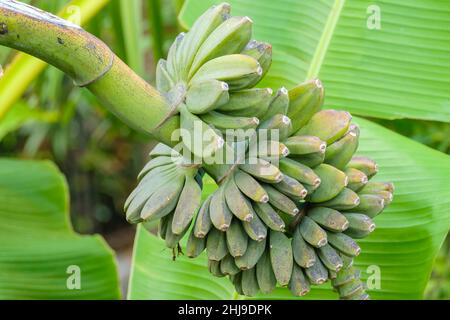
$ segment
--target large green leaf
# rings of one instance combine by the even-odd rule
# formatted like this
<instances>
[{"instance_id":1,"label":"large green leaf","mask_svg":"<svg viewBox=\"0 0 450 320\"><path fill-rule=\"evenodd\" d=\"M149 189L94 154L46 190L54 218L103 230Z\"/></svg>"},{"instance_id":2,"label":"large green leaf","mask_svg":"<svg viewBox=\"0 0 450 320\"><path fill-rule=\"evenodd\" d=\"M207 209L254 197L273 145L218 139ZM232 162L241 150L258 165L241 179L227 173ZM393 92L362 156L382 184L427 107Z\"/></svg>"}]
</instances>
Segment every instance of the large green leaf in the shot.
<instances>
[{"instance_id":1,"label":"large green leaf","mask_svg":"<svg viewBox=\"0 0 450 320\"><path fill-rule=\"evenodd\" d=\"M450 1L434 0L411 0L407 1L385 0L302 0L230 0L233 15L249 15L254 21L254 35L256 39L270 42L273 46L274 60L273 66L263 84L269 86L292 86L308 78L319 76L326 88L326 106L348 110L355 114L384 118L415 118L450 122L450 5ZM222 1L213 0L187 0L181 13L180 22L186 29L208 6ZM367 26L373 15L373 8L379 8L381 16L381 29L370 30Z\"/></svg>"},{"instance_id":2,"label":"large green leaf","mask_svg":"<svg viewBox=\"0 0 450 320\"><path fill-rule=\"evenodd\" d=\"M25 161L0 159L0 299L116 299L120 297L116 265L113 252L100 236L82 236L75 233L71 228L68 211L68 192L65 179L53 164L47 161ZM73 276L80 276L80 289L68 289L67 282L72 285Z\"/></svg>"},{"instance_id":3,"label":"large green leaf","mask_svg":"<svg viewBox=\"0 0 450 320\"><path fill-rule=\"evenodd\" d=\"M383 214L376 218L377 230L365 240L359 241L363 252L356 260L356 265L361 268L363 278L367 278L367 267L373 265L379 266L381 273L381 289L369 290L373 299L416 299L421 298L430 274L434 258L450 227L450 185L447 180L450 175L450 157L422 145L368 121L359 118L355 120L361 127L361 140L359 153L375 158L380 168L380 173L376 176L376 180L393 181L396 188L394 201ZM205 257L192 260L182 257L175 262L171 261L171 251L164 248L164 243L143 229L139 229L136 240L129 297L135 299L179 299L188 298L206 299L229 298L233 297L230 286L225 279L218 279L207 274ZM336 298L336 294L327 287L318 287L306 298ZM293 298L286 289L279 289L268 298Z\"/></svg>"}]
</instances>

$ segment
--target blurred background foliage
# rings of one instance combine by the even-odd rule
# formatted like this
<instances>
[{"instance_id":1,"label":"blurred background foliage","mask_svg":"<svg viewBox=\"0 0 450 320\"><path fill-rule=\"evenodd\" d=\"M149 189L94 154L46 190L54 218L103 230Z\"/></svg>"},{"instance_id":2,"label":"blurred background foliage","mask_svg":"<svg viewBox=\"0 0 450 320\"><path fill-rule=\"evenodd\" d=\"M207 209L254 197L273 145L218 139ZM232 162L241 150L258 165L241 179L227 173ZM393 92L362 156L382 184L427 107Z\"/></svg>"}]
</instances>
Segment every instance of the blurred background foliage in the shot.
<instances>
[{"instance_id":1,"label":"blurred background foliage","mask_svg":"<svg viewBox=\"0 0 450 320\"><path fill-rule=\"evenodd\" d=\"M66 176L70 186L72 221L75 231L86 234L97 233L103 234L111 246L118 251L119 261L124 256L124 264L129 259L134 235L134 228L123 219L122 204L135 183L135 175L147 160L147 154L154 144L149 137L133 131L105 110L88 91L74 87L70 79L56 69L50 66L34 80L22 96L0 120L0 156L20 158L49 159L55 162ZM109 0L106 6L84 27L109 45L117 55L148 81L154 84L155 64L158 59L165 56L174 37L181 31L176 20L184 0ZM370 119L388 128L444 153L450 154L450 125L446 123L408 119L390 120ZM426 298L437 299L450 299L450 242L448 238L437 259L426 294ZM68 0L29 0L23 1L56 14L67 4ZM0 64L5 69L17 52L0 46Z\"/></svg>"}]
</instances>

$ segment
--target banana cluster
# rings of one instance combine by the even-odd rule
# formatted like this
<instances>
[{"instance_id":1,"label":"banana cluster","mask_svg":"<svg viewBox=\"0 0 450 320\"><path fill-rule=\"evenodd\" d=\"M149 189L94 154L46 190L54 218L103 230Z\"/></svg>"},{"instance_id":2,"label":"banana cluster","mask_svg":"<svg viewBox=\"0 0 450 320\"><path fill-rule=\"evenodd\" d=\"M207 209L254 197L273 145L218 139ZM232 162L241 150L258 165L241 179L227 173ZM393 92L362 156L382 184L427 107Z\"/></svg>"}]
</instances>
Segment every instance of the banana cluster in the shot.
<instances>
[{"instance_id":1,"label":"banana cluster","mask_svg":"<svg viewBox=\"0 0 450 320\"><path fill-rule=\"evenodd\" d=\"M228 277L240 294L254 297L258 292L269 293L277 286L287 286L294 296L302 296L309 292L311 285L319 285L330 280L342 299L368 299L358 272L351 264L361 250L355 240L368 236L376 228L373 220L392 201L394 188L391 183L369 181L379 171L376 163L367 157L356 155L360 131L348 112L335 110L321 110L324 99L324 88L317 78L290 89L281 88L275 92L268 88L253 88L271 65L271 45L251 40L251 20L246 17L229 17L230 5L222 4L210 9L200 17L189 32L178 37L171 48L167 59L159 62L157 72L157 85L180 114L180 127L191 133L200 122L203 134L211 138L198 151L195 146L196 135L182 140L192 154L204 160L200 165L193 165L187 157L160 143L150 154L152 158L138 176L139 183L125 203L126 219L132 223L146 223L159 219L158 233L169 248L181 250L180 241L188 232L185 254L193 259L206 250L209 271L215 276ZM231 165L206 163L206 159L224 150L232 150L239 160ZM201 203L202 177L205 171L213 177L220 187ZM254 136L234 137L230 143L228 129L256 129Z\"/></svg>"}]
</instances>

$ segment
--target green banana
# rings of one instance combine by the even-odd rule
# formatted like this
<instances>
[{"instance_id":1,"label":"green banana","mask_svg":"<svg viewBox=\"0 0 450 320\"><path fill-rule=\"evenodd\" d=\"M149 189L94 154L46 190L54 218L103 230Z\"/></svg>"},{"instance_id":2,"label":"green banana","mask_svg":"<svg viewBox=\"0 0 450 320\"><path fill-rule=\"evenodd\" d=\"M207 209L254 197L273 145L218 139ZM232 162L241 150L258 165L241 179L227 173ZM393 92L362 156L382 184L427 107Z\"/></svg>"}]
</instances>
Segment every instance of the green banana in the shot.
<instances>
[{"instance_id":1,"label":"green banana","mask_svg":"<svg viewBox=\"0 0 450 320\"><path fill-rule=\"evenodd\" d=\"M344 111L340 111L328 109L315 113L307 124L294 134L297 135L312 135L316 136L327 143L327 146L329 146L335 141L339 139L345 135L349 128L352 117L348 112Z\"/></svg>"},{"instance_id":2,"label":"green banana","mask_svg":"<svg viewBox=\"0 0 450 320\"><path fill-rule=\"evenodd\" d=\"M222 273L220 267L221 262L220 261L212 260L208 260L208 269L210 273L217 277L223 277L226 275Z\"/></svg>"},{"instance_id":3,"label":"green banana","mask_svg":"<svg viewBox=\"0 0 450 320\"><path fill-rule=\"evenodd\" d=\"M269 202L271 205L288 214L294 216L299 212L299 210L295 203L288 197L271 186L272 185L265 184L263 186L269 196Z\"/></svg>"},{"instance_id":4,"label":"green banana","mask_svg":"<svg viewBox=\"0 0 450 320\"><path fill-rule=\"evenodd\" d=\"M193 176L187 174L183 189L179 197L178 202L174 214L174 219L172 223L172 232L176 234L181 233L184 229L190 225L193 218L195 214L200 206L202 190L196 181Z\"/></svg>"},{"instance_id":5,"label":"green banana","mask_svg":"<svg viewBox=\"0 0 450 320\"><path fill-rule=\"evenodd\" d=\"M220 262L220 269L222 274L229 275L233 276L237 274L241 271L236 265L233 257L229 254L227 254Z\"/></svg>"},{"instance_id":6,"label":"green banana","mask_svg":"<svg viewBox=\"0 0 450 320\"><path fill-rule=\"evenodd\" d=\"M349 131L340 139L329 145L326 151L325 156L325 163L332 165L337 168L343 170L351 159L356 151L358 147L359 141L359 133L360 135L359 127L355 125L351 125Z\"/></svg>"},{"instance_id":7,"label":"green banana","mask_svg":"<svg viewBox=\"0 0 450 320\"><path fill-rule=\"evenodd\" d=\"M239 220L233 219L230 226L226 232L226 238L228 250L232 257L239 257L244 255L247 249L248 243L248 237Z\"/></svg>"},{"instance_id":8,"label":"green banana","mask_svg":"<svg viewBox=\"0 0 450 320\"><path fill-rule=\"evenodd\" d=\"M266 238L267 234L267 228L266 226L256 214L254 214L253 219L250 221L242 221L242 226L243 224L244 229L250 238L256 241L260 241Z\"/></svg>"},{"instance_id":9,"label":"green banana","mask_svg":"<svg viewBox=\"0 0 450 320\"><path fill-rule=\"evenodd\" d=\"M265 203L268 202L269 198L267 193L263 187L249 174L241 170L237 170L234 177L235 178L235 182L239 189L248 197L252 200L256 202L261 202Z\"/></svg>"},{"instance_id":10,"label":"green banana","mask_svg":"<svg viewBox=\"0 0 450 320\"><path fill-rule=\"evenodd\" d=\"M196 114L202 114L216 109L227 102L229 99L228 89L228 85L224 82L213 79L203 81L194 83L189 88L186 94L185 103L187 108L189 112Z\"/></svg>"},{"instance_id":11,"label":"green banana","mask_svg":"<svg viewBox=\"0 0 450 320\"><path fill-rule=\"evenodd\" d=\"M336 210L330 208L324 207L316 207L308 210L308 217L310 218L322 227L328 230L336 232L341 232L347 229L349 225L349 223L343 214Z\"/></svg>"},{"instance_id":12,"label":"green banana","mask_svg":"<svg viewBox=\"0 0 450 320\"><path fill-rule=\"evenodd\" d=\"M156 71L156 84L158 91L165 93L169 92L170 90L175 84L173 80L169 74L167 70L167 64L166 60L162 59L160 59L157 64Z\"/></svg>"},{"instance_id":13,"label":"green banana","mask_svg":"<svg viewBox=\"0 0 450 320\"><path fill-rule=\"evenodd\" d=\"M304 240L314 247L318 248L323 246L327 244L327 233L313 220L307 216L304 216L300 224L300 232Z\"/></svg>"},{"instance_id":14,"label":"green banana","mask_svg":"<svg viewBox=\"0 0 450 320\"><path fill-rule=\"evenodd\" d=\"M200 116L203 121L221 130L242 129L253 129L257 127L259 123L258 118L254 117L237 117L228 115L215 111L211 111L211 112L201 115Z\"/></svg>"},{"instance_id":15,"label":"green banana","mask_svg":"<svg viewBox=\"0 0 450 320\"><path fill-rule=\"evenodd\" d=\"M353 157L347 165L347 168L352 168L357 169L363 172L368 178L369 179L373 176L378 172L378 167L376 163L371 159L366 157L360 156L355 156L357 157Z\"/></svg>"},{"instance_id":16,"label":"green banana","mask_svg":"<svg viewBox=\"0 0 450 320\"><path fill-rule=\"evenodd\" d=\"M273 140L284 141L288 137L290 132L292 128L292 123L291 119L283 114L277 114L265 120L258 126L258 131L259 129L261 135L262 130L265 130L267 136L267 140Z\"/></svg>"},{"instance_id":17,"label":"green banana","mask_svg":"<svg viewBox=\"0 0 450 320\"><path fill-rule=\"evenodd\" d=\"M224 188L219 188L213 195L210 202L209 212L212 223L217 230L226 231L229 227L231 223L233 215L228 207L226 203L224 192Z\"/></svg>"},{"instance_id":18,"label":"green banana","mask_svg":"<svg viewBox=\"0 0 450 320\"><path fill-rule=\"evenodd\" d=\"M320 179L321 182L318 188L309 197L309 202L315 203L327 201L335 197L346 187L348 183L348 179L345 173L328 164L321 164L314 169L314 171Z\"/></svg>"},{"instance_id":19,"label":"green banana","mask_svg":"<svg viewBox=\"0 0 450 320\"><path fill-rule=\"evenodd\" d=\"M271 99L272 89L268 88L252 88L231 93L229 101L221 106L216 110L232 115L237 116L243 116L248 117L253 116L258 117L263 114L265 114L269 106Z\"/></svg>"},{"instance_id":20,"label":"green banana","mask_svg":"<svg viewBox=\"0 0 450 320\"><path fill-rule=\"evenodd\" d=\"M211 195L204 201L200 208L196 217L195 223L193 228L195 236L199 238L203 238L207 235L210 230L212 226L212 222L210 216L209 208L212 195Z\"/></svg>"},{"instance_id":21,"label":"green banana","mask_svg":"<svg viewBox=\"0 0 450 320\"><path fill-rule=\"evenodd\" d=\"M252 159L247 159L246 163L238 165L241 170L242 170L264 182L274 183L278 182L282 180L283 176L279 168L267 161L259 158L250 158Z\"/></svg>"},{"instance_id":22,"label":"green banana","mask_svg":"<svg viewBox=\"0 0 450 320\"><path fill-rule=\"evenodd\" d=\"M277 231L284 232L285 228L285 224L284 222L278 214L272 207L270 204L266 203L255 203L254 206L254 210L262 221L271 229Z\"/></svg>"},{"instance_id":23,"label":"green banana","mask_svg":"<svg viewBox=\"0 0 450 320\"><path fill-rule=\"evenodd\" d=\"M368 179L366 175L361 171L353 168L347 168L344 172L347 176L349 181L347 187L352 190L356 192L360 190L368 183Z\"/></svg>"},{"instance_id":24,"label":"green banana","mask_svg":"<svg viewBox=\"0 0 450 320\"><path fill-rule=\"evenodd\" d=\"M165 240L165 236L167 231L168 225L168 216L164 216L166 217L161 218L158 224L158 235L159 235L161 239ZM145 222L144 225L145 227Z\"/></svg>"},{"instance_id":25,"label":"green banana","mask_svg":"<svg viewBox=\"0 0 450 320\"><path fill-rule=\"evenodd\" d=\"M283 142L289 150L291 155L304 155L314 153L325 153L327 147L326 143L316 136L311 136L306 135L302 136L292 136Z\"/></svg>"},{"instance_id":26,"label":"green banana","mask_svg":"<svg viewBox=\"0 0 450 320\"><path fill-rule=\"evenodd\" d=\"M177 60L177 52L185 36L185 32L181 32L183 33L178 34L168 51L166 67L169 74L171 78L175 80L177 83L176 79L179 79L180 70L181 64L180 66L180 61Z\"/></svg>"},{"instance_id":27,"label":"green banana","mask_svg":"<svg viewBox=\"0 0 450 320\"><path fill-rule=\"evenodd\" d=\"M254 58L240 54L233 54L231 55L222 56L208 61L200 68L192 78L190 83L193 83L209 79L215 79L226 82L229 86L229 91L235 91L247 88L252 82L261 77L262 73L262 69L259 64Z\"/></svg>"},{"instance_id":28,"label":"green banana","mask_svg":"<svg viewBox=\"0 0 450 320\"><path fill-rule=\"evenodd\" d=\"M183 67L179 80L183 80L187 78L190 69L193 61L200 47L211 33L229 17L230 11L230 5L226 3L223 3L212 7L200 16L195 22L180 45L180 48L177 52L177 59Z\"/></svg>"},{"instance_id":29,"label":"green banana","mask_svg":"<svg viewBox=\"0 0 450 320\"><path fill-rule=\"evenodd\" d=\"M348 210L353 208L359 205L360 201L359 196L355 192L348 188L344 188L338 195L330 200L320 203L320 205L338 210Z\"/></svg>"},{"instance_id":30,"label":"green banana","mask_svg":"<svg viewBox=\"0 0 450 320\"><path fill-rule=\"evenodd\" d=\"M278 183L272 185L274 186L277 190L288 196L291 196L297 199L303 199L307 196L307 191L304 186L295 179L287 175L283 175L283 180Z\"/></svg>"},{"instance_id":31,"label":"green banana","mask_svg":"<svg viewBox=\"0 0 450 320\"><path fill-rule=\"evenodd\" d=\"M352 280L345 284L344 284L338 288L339 295L341 299L346 299L352 297L350 296L361 294L364 288L360 280L358 279L352 279Z\"/></svg>"},{"instance_id":32,"label":"green banana","mask_svg":"<svg viewBox=\"0 0 450 320\"><path fill-rule=\"evenodd\" d=\"M291 241L284 233L272 230L269 237L270 243L270 258L272 265L273 270L278 283L282 286L287 286L291 277L293 265L293 256L291 244Z\"/></svg>"},{"instance_id":33,"label":"green banana","mask_svg":"<svg viewBox=\"0 0 450 320\"><path fill-rule=\"evenodd\" d=\"M219 261L223 259L228 253L227 245L226 234L218 229L213 228L208 234L206 241L207 254L209 260Z\"/></svg>"},{"instance_id":34,"label":"green banana","mask_svg":"<svg viewBox=\"0 0 450 320\"><path fill-rule=\"evenodd\" d=\"M195 258L199 256L205 249L206 247L206 239L204 238L197 238L194 233L195 232L191 231L186 246L186 255L190 258Z\"/></svg>"},{"instance_id":35,"label":"green banana","mask_svg":"<svg viewBox=\"0 0 450 320\"><path fill-rule=\"evenodd\" d=\"M165 237L165 244L167 248L176 248L179 244L180 240L181 240L188 230L190 228L187 228L181 233L177 235L172 232L171 226L173 219L173 214L169 214L168 216L167 225Z\"/></svg>"},{"instance_id":36,"label":"green banana","mask_svg":"<svg viewBox=\"0 0 450 320\"><path fill-rule=\"evenodd\" d=\"M209 61L215 58L241 52L250 40L252 32L252 20L248 17L231 17L226 20L211 32L211 34L207 37L198 50L196 54L189 72L189 78L192 78L197 71Z\"/></svg>"},{"instance_id":37,"label":"green banana","mask_svg":"<svg viewBox=\"0 0 450 320\"><path fill-rule=\"evenodd\" d=\"M175 150L166 145L162 143L158 143L151 151L149 154L149 156L154 157L162 156L166 156L171 157L175 155L173 154L179 155Z\"/></svg>"},{"instance_id":38,"label":"green banana","mask_svg":"<svg viewBox=\"0 0 450 320\"><path fill-rule=\"evenodd\" d=\"M292 272L292 275L288 286L291 293L295 296L303 296L310 292L310 288L309 282L308 280L305 276L301 268L295 264L294 264Z\"/></svg>"},{"instance_id":39,"label":"green banana","mask_svg":"<svg viewBox=\"0 0 450 320\"><path fill-rule=\"evenodd\" d=\"M296 263L300 266L304 268L309 268L315 263L316 259L316 255L313 248L304 240L300 230L300 224L295 228L292 240L292 246L293 256Z\"/></svg>"},{"instance_id":40,"label":"green banana","mask_svg":"<svg viewBox=\"0 0 450 320\"><path fill-rule=\"evenodd\" d=\"M359 194L360 201L359 205L349 210L346 211L351 212L353 212L365 214L371 218L373 218L379 214L384 209L385 205L385 200L381 197L376 195L368 194L361 194L360 196Z\"/></svg>"},{"instance_id":41,"label":"green banana","mask_svg":"<svg viewBox=\"0 0 450 320\"><path fill-rule=\"evenodd\" d=\"M310 121L311 117L319 111L322 106L324 98L324 91L322 83L317 79L313 79L297 86L290 90L289 91L289 104L288 115L293 121L293 126L291 132L296 132Z\"/></svg>"},{"instance_id":42,"label":"green banana","mask_svg":"<svg viewBox=\"0 0 450 320\"><path fill-rule=\"evenodd\" d=\"M355 279L355 274L354 269L355 268L351 267L346 268L345 265L337 274L336 278L332 280L332 285L335 287L341 286L346 284L350 282L354 279Z\"/></svg>"},{"instance_id":43,"label":"green banana","mask_svg":"<svg viewBox=\"0 0 450 320\"><path fill-rule=\"evenodd\" d=\"M281 87L277 92L273 99L271 101L267 111L261 118L262 122L267 120L273 117L278 114L285 115L287 114L289 106L289 95L288 91L285 87Z\"/></svg>"},{"instance_id":44,"label":"green banana","mask_svg":"<svg viewBox=\"0 0 450 320\"><path fill-rule=\"evenodd\" d=\"M159 156L150 160L139 173L138 176L138 181L140 180L151 171L156 168L159 167L170 166L174 166L174 160L172 157L166 156ZM165 167L168 168L170 167Z\"/></svg>"},{"instance_id":45,"label":"green banana","mask_svg":"<svg viewBox=\"0 0 450 320\"><path fill-rule=\"evenodd\" d=\"M252 268L247 270L242 271L242 290L246 296L255 296L259 291L259 287L256 275L256 268Z\"/></svg>"},{"instance_id":46,"label":"green banana","mask_svg":"<svg viewBox=\"0 0 450 320\"><path fill-rule=\"evenodd\" d=\"M236 257L235 260L236 265L242 270L247 270L253 268L257 263L264 252L266 247L266 240L264 239L260 241L249 240L248 244L247 249L244 255L240 257Z\"/></svg>"},{"instance_id":47,"label":"green banana","mask_svg":"<svg viewBox=\"0 0 450 320\"><path fill-rule=\"evenodd\" d=\"M350 237L342 233L327 232L327 238L330 245L344 254L353 257L358 256L361 250L357 243Z\"/></svg>"},{"instance_id":48,"label":"green banana","mask_svg":"<svg viewBox=\"0 0 450 320\"><path fill-rule=\"evenodd\" d=\"M308 279L311 284L318 285L322 284L326 282L328 278L328 272L326 267L322 264L321 260L317 257L315 263L310 267L305 269L305 273Z\"/></svg>"},{"instance_id":49,"label":"green banana","mask_svg":"<svg viewBox=\"0 0 450 320\"><path fill-rule=\"evenodd\" d=\"M281 172L297 180L301 183L303 183L306 189L306 185L310 185L315 187L319 187L321 183L321 180L317 174L310 168L294 160L288 158L284 158L280 160L279 165Z\"/></svg>"},{"instance_id":50,"label":"green banana","mask_svg":"<svg viewBox=\"0 0 450 320\"><path fill-rule=\"evenodd\" d=\"M343 262L341 258L337 252L328 244L318 249L317 250L317 254L323 264L330 270L338 273L343 266Z\"/></svg>"},{"instance_id":51,"label":"green banana","mask_svg":"<svg viewBox=\"0 0 450 320\"><path fill-rule=\"evenodd\" d=\"M358 192L361 194L377 194L378 192L385 191L392 193L394 192L394 186L392 183L388 182L378 182L370 181Z\"/></svg>"},{"instance_id":52,"label":"green banana","mask_svg":"<svg viewBox=\"0 0 450 320\"><path fill-rule=\"evenodd\" d=\"M349 222L349 228L344 232L353 238L363 238L375 230L376 227L373 221L367 216L363 214L355 213L344 213L345 216Z\"/></svg>"},{"instance_id":53,"label":"green banana","mask_svg":"<svg viewBox=\"0 0 450 320\"><path fill-rule=\"evenodd\" d=\"M311 168L314 168L323 163L325 159L325 152L318 151L320 152L316 152L302 155L295 155L291 156L292 159L307 166Z\"/></svg>"},{"instance_id":54,"label":"green banana","mask_svg":"<svg viewBox=\"0 0 450 320\"><path fill-rule=\"evenodd\" d=\"M244 293L242 290L242 272L240 272L233 276L230 276L230 280L231 280L234 286L237 293L241 295L244 295Z\"/></svg>"},{"instance_id":55,"label":"green banana","mask_svg":"<svg viewBox=\"0 0 450 320\"><path fill-rule=\"evenodd\" d=\"M201 159L211 157L219 150L223 148L224 144L223 138L216 133L210 126L202 121L198 116L194 115L187 110L186 106L180 106L180 126L186 132L182 132L182 140L184 144L193 154Z\"/></svg>"},{"instance_id":56,"label":"green banana","mask_svg":"<svg viewBox=\"0 0 450 320\"><path fill-rule=\"evenodd\" d=\"M253 213L252 206L249 200L246 199L237 186L235 182L234 176L230 176L230 177L226 182L224 188L225 188L224 193L226 203L233 214L239 219L245 221L249 221L253 219Z\"/></svg>"},{"instance_id":57,"label":"green banana","mask_svg":"<svg viewBox=\"0 0 450 320\"><path fill-rule=\"evenodd\" d=\"M263 70L262 76L263 78L271 66L272 60L272 47L270 44L254 40L250 40L244 49L241 53L252 57L256 59L260 64ZM251 85L252 86L256 85L259 81L259 79L254 81Z\"/></svg>"},{"instance_id":58,"label":"green banana","mask_svg":"<svg viewBox=\"0 0 450 320\"><path fill-rule=\"evenodd\" d=\"M268 252L264 252L261 257L257 263L256 268L256 274L259 287L262 293L268 294L272 292L275 288L277 283L270 259L270 256Z\"/></svg>"}]
</instances>

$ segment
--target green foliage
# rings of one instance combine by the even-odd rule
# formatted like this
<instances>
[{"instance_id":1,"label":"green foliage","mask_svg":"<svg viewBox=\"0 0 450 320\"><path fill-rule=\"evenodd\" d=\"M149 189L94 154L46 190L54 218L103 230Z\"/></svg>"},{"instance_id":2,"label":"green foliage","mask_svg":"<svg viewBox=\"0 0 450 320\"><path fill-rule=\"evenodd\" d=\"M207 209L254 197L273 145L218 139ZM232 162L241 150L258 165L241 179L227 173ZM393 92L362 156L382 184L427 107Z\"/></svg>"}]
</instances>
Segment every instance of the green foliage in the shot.
<instances>
[{"instance_id":1,"label":"green foliage","mask_svg":"<svg viewBox=\"0 0 450 320\"><path fill-rule=\"evenodd\" d=\"M113 253L100 236L80 236L73 231L69 222L68 201L68 192L65 179L51 162L24 161L0 159L0 241L1 245L0 262L0 299L119 299L118 275ZM70 266L78 266L80 271L80 290L69 290L65 284L70 275L66 272Z\"/></svg>"}]
</instances>

